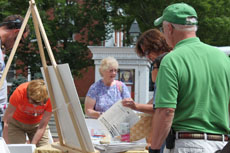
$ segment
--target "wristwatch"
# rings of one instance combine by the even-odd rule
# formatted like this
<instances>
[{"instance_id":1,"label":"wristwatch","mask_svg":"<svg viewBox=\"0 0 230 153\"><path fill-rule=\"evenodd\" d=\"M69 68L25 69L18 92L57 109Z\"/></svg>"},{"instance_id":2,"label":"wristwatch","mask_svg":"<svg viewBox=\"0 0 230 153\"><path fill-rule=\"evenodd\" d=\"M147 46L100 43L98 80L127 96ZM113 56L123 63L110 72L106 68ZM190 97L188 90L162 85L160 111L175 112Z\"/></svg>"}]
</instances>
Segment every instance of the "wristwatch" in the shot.
<instances>
[{"instance_id":1,"label":"wristwatch","mask_svg":"<svg viewBox=\"0 0 230 153\"><path fill-rule=\"evenodd\" d=\"M151 147L148 148L149 153L160 153L160 149L151 149Z\"/></svg>"}]
</instances>

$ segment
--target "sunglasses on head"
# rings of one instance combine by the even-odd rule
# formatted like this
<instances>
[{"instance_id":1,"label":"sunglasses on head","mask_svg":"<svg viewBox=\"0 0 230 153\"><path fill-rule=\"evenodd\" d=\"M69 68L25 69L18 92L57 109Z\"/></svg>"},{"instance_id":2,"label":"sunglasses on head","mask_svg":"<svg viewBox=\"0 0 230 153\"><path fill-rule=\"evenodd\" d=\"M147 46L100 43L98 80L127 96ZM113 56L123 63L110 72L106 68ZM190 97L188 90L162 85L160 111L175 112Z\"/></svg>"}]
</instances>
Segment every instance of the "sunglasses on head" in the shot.
<instances>
[{"instance_id":1,"label":"sunglasses on head","mask_svg":"<svg viewBox=\"0 0 230 153\"><path fill-rule=\"evenodd\" d=\"M20 29L21 28L22 22L20 19L16 19L16 20L4 22L0 23L0 26L7 25L8 23L8 28L11 29Z\"/></svg>"}]
</instances>

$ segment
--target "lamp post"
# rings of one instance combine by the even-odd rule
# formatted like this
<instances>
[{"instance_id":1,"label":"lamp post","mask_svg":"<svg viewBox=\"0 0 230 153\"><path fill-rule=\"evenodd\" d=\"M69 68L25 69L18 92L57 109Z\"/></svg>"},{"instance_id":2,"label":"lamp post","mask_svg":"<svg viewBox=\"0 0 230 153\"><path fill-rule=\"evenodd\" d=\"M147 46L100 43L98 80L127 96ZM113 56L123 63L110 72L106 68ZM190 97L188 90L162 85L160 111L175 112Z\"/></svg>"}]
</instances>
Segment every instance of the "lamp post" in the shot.
<instances>
[{"instance_id":1,"label":"lamp post","mask_svg":"<svg viewBox=\"0 0 230 153\"><path fill-rule=\"evenodd\" d=\"M129 31L131 44L131 45L129 46L134 47L140 34L140 29L138 24L136 20L137 19L135 19L131 26Z\"/></svg>"},{"instance_id":2,"label":"lamp post","mask_svg":"<svg viewBox=\"0 0 230 153\"><path fill-rule=\"evenodd\" d=\"M30 66L28 66L28 70L27 81L31 81L31 75Z\"/></svg>"}]
</instances>

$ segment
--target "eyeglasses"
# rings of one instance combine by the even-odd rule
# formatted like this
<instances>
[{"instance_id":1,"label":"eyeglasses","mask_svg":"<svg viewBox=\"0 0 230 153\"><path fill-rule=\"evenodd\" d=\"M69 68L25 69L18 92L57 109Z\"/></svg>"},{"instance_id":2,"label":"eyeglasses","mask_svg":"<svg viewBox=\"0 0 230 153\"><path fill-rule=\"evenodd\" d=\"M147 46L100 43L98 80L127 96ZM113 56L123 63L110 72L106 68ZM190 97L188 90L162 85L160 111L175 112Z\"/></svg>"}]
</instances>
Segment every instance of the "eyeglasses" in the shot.
<instances>
[{"instance_id":1,"label":"eyeglasses","mask_svg":"<svg viewBox=\"0 0 230 153\"><path fill-rule=\"evenodd\" d=\"M147 49L149 50L144 50L143 53L145 57L149 55L151 51L152 50Z\"/></svg>"},{"instance_id":2,"label":"eyeglasses","mask_svg":"<svg viewBox=\"0 0 230 153\"><path fill-rule=\"evenodd\" d=\"M42 106L46 104L47 100L46 100L43 102L37 102L34 100L30 98L28 98L29 102L34 105L38 106Z\"/></svg>"},{"instance_id":3,"label":"eyeglasses","mask_svg":"<svg viewBox=\"0 0 230 153\"><path fill-rule=\"evenodd\" d=\"M113 72L117 73L118 70L116 69L109 69L108 71L109 73L113 73Z\"/></svg>"},{"instance_id":4,"label":"eyeglasses","mask_svg":"<svg viewBox=\"0 0 230 153\"><path fill-rule=\"evenodd\" d=\"M0 23L0 27L1 26L8 24L9 24L8 27L10 29L20 29L22 24L22 21L19 19L17 19L13 21L9 21Z\"/></svg>"},{"instance_id":5,"label":"eyeglasses","mask_svg":"<svg viewBox=\"0 0 230 153\"><path fill-rule=\"evenodd\" d=\"M165 28L161 27L159 28L160 32L164 33L164 29Z\"/></svg>"}]
</instances>

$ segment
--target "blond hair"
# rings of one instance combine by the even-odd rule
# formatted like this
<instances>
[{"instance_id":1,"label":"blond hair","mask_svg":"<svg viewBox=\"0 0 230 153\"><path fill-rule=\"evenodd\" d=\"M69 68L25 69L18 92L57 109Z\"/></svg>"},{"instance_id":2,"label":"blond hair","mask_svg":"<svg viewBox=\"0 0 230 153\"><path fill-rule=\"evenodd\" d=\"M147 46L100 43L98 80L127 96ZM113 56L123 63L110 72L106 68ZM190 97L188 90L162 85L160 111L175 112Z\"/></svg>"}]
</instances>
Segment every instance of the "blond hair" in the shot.
<instances>
[{"instance_id":1,"label":"blond hair","mask_svg":"<svg viewBox=\"0 0 230 153\"><path fill-rule=\"evenodd\" d=\"M119 65L117 60L113 57L107 57L103 59L102 59L100 64L99 71L101 76L103 77L103 74L102 73L107 70L111 68L119 69L118 68Z\"/></svg>"},{"instance_id":2,"label":"blond hair","mask_svg":"<svg viewBox=\"0 0 230 153\"><path fill-rule=\"evenodd\" d=\"M36 79L38 80L33 80L29 82L27 89L27 95L29 99L33 100L33 101L38 103L45 102L47 101L49 97L48 94L46 86L44 81L40 79Z\"/></svg>"}]
</instances>

